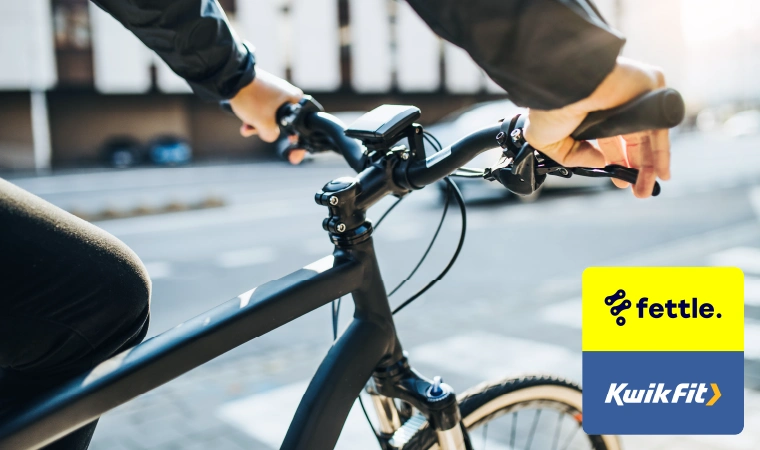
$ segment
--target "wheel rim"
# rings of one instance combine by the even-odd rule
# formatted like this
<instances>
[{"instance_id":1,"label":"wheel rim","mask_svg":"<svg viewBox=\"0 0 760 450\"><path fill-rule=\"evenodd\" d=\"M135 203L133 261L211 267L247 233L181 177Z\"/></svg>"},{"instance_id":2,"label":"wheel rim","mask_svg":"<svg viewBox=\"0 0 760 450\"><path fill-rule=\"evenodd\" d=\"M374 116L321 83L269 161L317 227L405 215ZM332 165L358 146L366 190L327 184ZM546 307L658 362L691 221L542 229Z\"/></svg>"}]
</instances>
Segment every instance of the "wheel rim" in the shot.
<instances>
[{"instance_id":1,"label":"wheel rim","mask_svg":"<svg viewBox=\"0 0 760 450\"><path fill-rule=\"evenodd\" d=\"M551 450L576 450L605 448L611 450L619 450L619 444L615 436L588 436L582 431L581 393L573 389L561 386L546 385L527 388L499 396L479 407L462 419L469 432L475 450L528 450L532 449Z\"/></svg>"}]
</instances>

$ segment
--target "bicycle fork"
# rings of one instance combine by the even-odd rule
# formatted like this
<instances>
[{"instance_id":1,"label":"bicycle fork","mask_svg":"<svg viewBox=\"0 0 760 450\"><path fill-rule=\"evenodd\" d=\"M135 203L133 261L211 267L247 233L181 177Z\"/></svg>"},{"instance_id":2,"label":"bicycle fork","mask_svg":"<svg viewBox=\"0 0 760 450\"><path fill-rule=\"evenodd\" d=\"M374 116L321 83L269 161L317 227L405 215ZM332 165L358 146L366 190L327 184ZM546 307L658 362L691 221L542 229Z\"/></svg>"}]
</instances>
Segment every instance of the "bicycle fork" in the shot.
<instances>
[{"instance_id":1,"label":"bicycle fork","mask_svg":"<svg viewBox=\"0 0 760 450\"><path fill-rule=\"evenodd\" d=\"M442 382L441 377L436 377L432 380L427 379L410 367L405 356L402 360L392 366L376 371L366 390L370 394L379 422L379 430L389 450L403 449L409 441L426 423L435 430L440 450L471 450L468 437L461 424L461 416L455 394L451 386ZM395 399L401 400L401 407L397 406Z\"/></svg>"}]
</instances>

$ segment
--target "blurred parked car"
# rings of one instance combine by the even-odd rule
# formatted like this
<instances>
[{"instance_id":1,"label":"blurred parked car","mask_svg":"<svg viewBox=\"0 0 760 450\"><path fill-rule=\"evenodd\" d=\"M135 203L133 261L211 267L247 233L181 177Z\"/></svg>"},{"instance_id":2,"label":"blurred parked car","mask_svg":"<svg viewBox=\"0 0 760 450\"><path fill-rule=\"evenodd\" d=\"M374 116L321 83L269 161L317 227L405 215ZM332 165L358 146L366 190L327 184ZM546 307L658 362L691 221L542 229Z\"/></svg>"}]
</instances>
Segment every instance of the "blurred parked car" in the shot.
<instances>
[{"instance_id":1,"label":"blurred parked car","mask_svg":"<svg viewBox=\"0 0 760 450\"><path fill-rule=\"evenodd\" d=\"M500 100L477 104L473 106L456 111L444 117L441 121L426 128L431 133L439 140L444 148L462 137L475 130L485 127L502 119L510 120L514 115L524 113L527 109L519 107L507 100ZM567 188L588 188L611 187L612 183L608 180L599 178L575 177L568 179L548 176L545 182L537 192L527 197L515 196L522 201L535 201L544 189ZM498 196L509 197L513 194L497 182L490 182L480 179L456 178L457 183L465 197ZM466 166L479 169L492 167L498 162L503 150L497 147L479 155ZM433 149L426 145L428 155L432 154Z\"/></svg>"},{"instance_id":2,"label":"blurred parked car","mask_svg":"<svg viewBox=\"0 0 760 450\"><path fill-rule=\"evenodd\" d=\"M129 136L116 136L106 141L102 148L101 153L107 165L117 168L125 168L134 166L140 164L144 158L144 153L143 148L139 141Z\"/></svg>"},{"instance_id":3,"label":"blurred parked car","mask_svg":"<svg viewBox=\"0 0 760 450\"><path fill-rule=\"evenodd\" d=\"M760 112L752 110L737 113L732 116L724 123L723 128L724 132L728 135L734 137L751 136L760 133Z\"/></svg>"},{"instance_id":4,"label":"blurred parked car","mask_svg":"<svg viewBox=\"0 0 760 450\"><path fill-rule=\"evenodd\" d=\"M155 164L161 166L174 166L188 164L192 159L192 151L188 142L180 138L173 136L162 136L152 140L148 146L148 156L150 161Z\"/></svg>"}]
</instances>

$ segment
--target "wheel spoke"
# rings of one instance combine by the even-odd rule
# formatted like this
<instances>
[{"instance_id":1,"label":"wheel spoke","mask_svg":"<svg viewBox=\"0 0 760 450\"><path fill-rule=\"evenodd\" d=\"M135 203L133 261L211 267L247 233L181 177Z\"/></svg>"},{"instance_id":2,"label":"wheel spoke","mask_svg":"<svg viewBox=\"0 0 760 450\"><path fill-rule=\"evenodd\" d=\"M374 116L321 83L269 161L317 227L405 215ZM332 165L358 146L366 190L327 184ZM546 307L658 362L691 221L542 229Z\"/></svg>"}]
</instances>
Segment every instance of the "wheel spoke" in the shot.
<instances>
[{"instance_id":1,"label":"wheel spoke","mask_svg":"<svg viewBox=\"0 0 760 450\"><path fill-rule=\"evenodd\" d=\"M574 438L578 433L578 432L582 427L582 425L578 424L578 426L569 436L565 444L562 448L561 450L567 450L572 442Z\"/></svg>"},{"instance_id":2,"label":"wheel spoke","mask_svg":"<svg viewBox=\"0 0 760 450\"><path fill-rule=\"evenodd\" d=\"M559 438L562 426L562 421L563 417L562 413L559 413L557 424L557 428L555 434L552 447L552 450L556 450L559 442Z\"/></svg>"},{"instance_id":3,"label":"wheel spoke","mask_svg":"<svg viewBox=\"0 0 760 450\"><path fill-rule=\"evenodd\" d=\"M533 440L539 419L542 411L541 409L537 409L534 418L531 428L530 434L529 434L527 443L526 450L530 450Z\"/></svg>"},{"instance_id":4,"label":"wheel spoke","mask_svg":"<svg viewBox=\"0 0 760 450\"><path fill-rule=\"evenodd\" d=\"M512 417L512 425L510 441L510 448L514 449L515 447L516 430L517 418L517 412L513 412Z\"/></svg>"},{"instance_id":5,"label":"wheel spoke","mask_svg":"<svg viewBox=\"0 0 760 450\"><path fill-rule=\"evenodd\" d=\"M559 380L547 379L545 383L538 384L545 389L532 392L525 391L523 398L512 402L496 399L528 387L534 387L536 379L526 378L527 386L512 386L516 382L487 386L480 392L471 393L468 399L470 412L462 419L471 423L468 429L473 440L471 445L477 450L486 450L498 445L513 450L579 450L583 449L608 450L607 442L585 434L580 423L581 413L578 403L580 395L577 386ZM497 427L489 437L490 424ZM488 437L497 441L488 446ZM521 414L526 417L520 419Z\"/></svg>"}]
</instances>

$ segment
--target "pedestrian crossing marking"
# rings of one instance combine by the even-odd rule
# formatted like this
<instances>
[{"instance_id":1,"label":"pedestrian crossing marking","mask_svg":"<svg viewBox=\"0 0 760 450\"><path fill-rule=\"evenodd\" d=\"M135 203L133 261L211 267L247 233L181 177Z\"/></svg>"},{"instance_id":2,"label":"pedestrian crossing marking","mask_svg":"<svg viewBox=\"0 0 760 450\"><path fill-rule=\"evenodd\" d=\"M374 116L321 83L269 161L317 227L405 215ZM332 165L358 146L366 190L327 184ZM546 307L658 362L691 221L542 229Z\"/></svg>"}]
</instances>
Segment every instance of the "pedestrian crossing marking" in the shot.
<instances>
[{"instance_id":1,"label":"pedestrian crossing marking","mask_svg":"<svg viewBox=\"0 0 760 450\"><path fill-rule=\"evenodd\" d=\"M745 336L744 353L745 359L753 359L760 360L760 320L750 319L752 318L745 318Z\"/></svg>"},{"instance_id":2,"label":"pedestrian crossing marking","mask_svg":"<svg viewBox=\"0 0 760 450\"><path fill-rule=\"evenodd\" d=\"M581 352L572 352L564 347L518 338L509 337L485 332L475 332L456 336L416 347L409 351L411 361L415 364L430 364L446 372L467 376L473 376L473 369L477 367L477 377L484 379L496 379L528 373L548 373L579 380L581 371Z\"/></svg>"},{"instance_id":3,"label":"pedestrian crossing marking","mask_svg":"<svg viewBox=\"0 0 760 450\"><path fill-rule=\"evenodd\" d=\"M489 333L472 333L457 336L412 348L409 352L411 362L434 366L443 372L485 379L495 379L527 373L548 373L580 379L581 354L572 352L563 347ZM301 381L224 404L216 412L217 417L272 448L279 448L303 394L308 386L308 381ZM358 404L354 404L335 449L342 450L366 448L372 444L374 439ZM488 448L494 450L511 450L509 446L499 445L490 438ZM368 412L374 420L374 414L370 405Z\"/></svg>"},{"instance_id":4,"label":"pedestrian crossing marking","mask_svg":"<svg viewBox=\"0 0 760 450\"><path fill-rule=\"evenodd\" d=\"M522 373L546 372L578 379L580 372L580 355L560 346L483 332L460 335L412 348L409 352L411 362L434 366L442 371L472 377L492 379ZM216 412L217 417L273 449L279 448L299 402L308 385L308 381L301 381L224 404ZM760 429L760 393L745 389L745 432L736 436L669 437L665 436L626 436L621 439L628 448L643 448L658 450L709 448L734 449L755 449L757 444L753 430ZM368 447L375 444L360 408L355 404L348 417L336 449L344 450ZM752 341L760 343L760 322L748 319L746 348L752 349ZM492 450L511 450L508 445L499 444L490 439L487 447ZM760 344L753 352L760 360ZM374 421L374 413L371 407L367 410ZM566 308L577 299L564 302ZM478 433L473 433L473 439L478 440Z\"/></svg>"},{"instance_id":5,"label":"pedestrian crossing marking","mask_svg":"<svg viewBox=\"0 0 760 450\"><path fill-rule=\"evenodd\" d=\"M760 279L745 276L745 288L744 292L745 296L745 304L753 306L760 306Z\"/></svg>"},{"instance_id":6,"label":"pedestrian crossing marking","mask_svg":"<svg viewBox=\"0 0 760 450\"><path fill-rule=\"evenodd\" d=\"M266 247L255 247L257 248L242 249L225 252L218 255L215 261L217 265L223 268L236 268L268 263L275 259L276 253L274 249Z\"/></svg>"},{"instance_id":7,"label":"pedestrian crossing marking","mask_svg":"<svg viewBox=\"0 0 760 450\"><path fill-rule=\"evenodd\" d=\"M172 275L172 268L171 263L164 261L156 261L144 263L145 267L148 272L150 279L153 280L168 278Z\"/></svg>"},{"instance_id":8,"label":"pedestrian crossing marking","mask_svg":"<svg viewBox=\"0 0 760 450\"><path fill-rule=\"evenodd\" d=\"M540 313L541 319L547 322L567 326L572 328L581 329L582 323L582 306L580 297L569 300L553 304L542 309Z\"/></svg>"},{"instance_id":9,"label":"pedestrian crossing marking","mask_svg":"<svg viewBox=\"0 0 760 450\"><path fill-rule=\"evenodd\" d=\"M280 447L300 401L308 386L309 381L301 381L258 394L224 404L218 409L216 414L219 418L261 442L275 449ZM349 414L335 450L350 450L367 447L374 441L369 427L356 401ZM368 408L368 413L373 413ZM365 401L365 405L371 404Z\"/></svg>"},{"instance_id":10,"label":"pedestrian crossing marking","mask_svg":"<svg viewBox=\"0 0 760 450\"><path fill-rule=\"evenodd\" d=\"M717 266L738 267L743 270L745 274L751 274L760 275L760 249L752 247L735 247L715 253L708 258L710 265Z\"/></svg>"}]
</instances>

